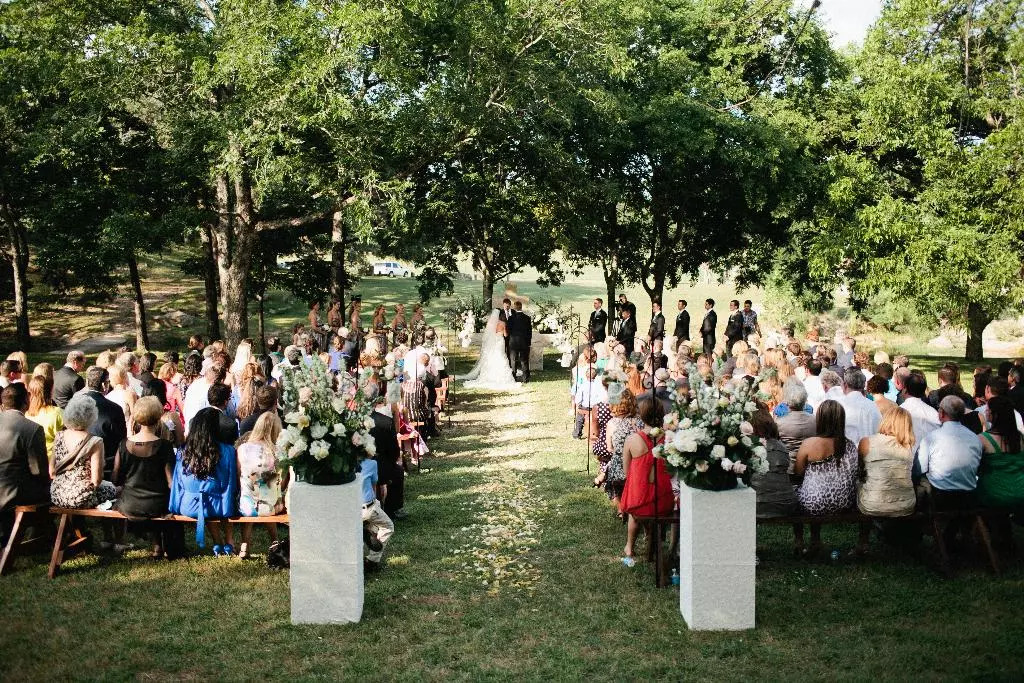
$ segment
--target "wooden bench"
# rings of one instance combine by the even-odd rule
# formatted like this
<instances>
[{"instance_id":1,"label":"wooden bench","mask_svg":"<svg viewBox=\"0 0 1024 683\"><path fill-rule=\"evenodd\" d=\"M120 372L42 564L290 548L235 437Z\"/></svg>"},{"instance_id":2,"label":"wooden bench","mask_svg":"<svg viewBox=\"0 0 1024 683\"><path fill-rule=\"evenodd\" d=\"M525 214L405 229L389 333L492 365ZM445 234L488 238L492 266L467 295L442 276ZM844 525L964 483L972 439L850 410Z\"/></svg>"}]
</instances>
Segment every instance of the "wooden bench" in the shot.
<instances>
[{"instance_id":1,"label":"wooden bench","mask_svg":"<svg viewBox=\"0 0 1024 683\"><path fill-rule=\"evenodd\" d=\"M51 507L49 512L60 517L48 573L49 578L54 578L63 562L82 552L89 540L89 536L79 527L71 523L71 518L78 517L108 519L131 521L197 523L195 518L172 514L155 518L130 518L115 510L102 510L94 508L80 509L61 508ZM235 517L227 520L234 524L266 524L289 523L289 514L256 517ZM72 536L73 540L68 543L64 542L66 536Z\"/></svg>"},{"instance_id":2,"label":"wooden bench","mask_svg":"<svg viewBox=\"0 0 1024 683\"><path fill-rule=\"evenodd\" d=\"M992 571L996 576L1000 574L998 560L993 548L984 516L994 511L984 509L971 509L956 511L920 511L904 517L871 517L856 511L821 516L799 515L777 517L757 518L757 526L772 526L802 524L832 525L841 524L869 524L881 520L907 520L923 522L929 525L939 553L940 567L943 573L948 576L952 574L950 558L942 531L942 523L962 518L971 520L974 530L980 538ZM648 545L647 560L655 563L655 582L658 587L668 586L668 573L662 540L665 530L680 522L676 511L673 515L653 517L636 517L638 522L652 527Z\"/></svg>"},{"instance_id":3,"label":"wooden bench","mask_svg":"<svg viewBox=\"0 0 1024 683\"><path fill-rule=\"evenodd\" d=\"M40 545L49 536L38 534L30 539L23 540L23 536L30 523L44 520L49 523L48 511L49 507L46 503L36 505L20 505L15 507L13 522L7 542L0 557L0 577L10 571L16 556L20 550L25 550L33 546Z\"/></svg>"}]
</instances>

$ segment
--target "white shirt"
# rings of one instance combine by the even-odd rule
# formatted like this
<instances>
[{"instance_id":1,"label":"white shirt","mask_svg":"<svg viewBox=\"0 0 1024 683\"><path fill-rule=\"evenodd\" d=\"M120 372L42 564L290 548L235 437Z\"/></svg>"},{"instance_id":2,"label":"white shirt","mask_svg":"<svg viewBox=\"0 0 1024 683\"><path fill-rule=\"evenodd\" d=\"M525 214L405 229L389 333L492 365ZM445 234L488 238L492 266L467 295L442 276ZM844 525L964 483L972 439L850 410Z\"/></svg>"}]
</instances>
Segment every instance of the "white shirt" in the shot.
<instances>
[{"instance_id":1,"label":"white shirt","mask_svg":"<svg viewBox=\"0 0 1024 683\"><path fill-rule=\"evenodd\" d=\"M600 403L607 401L607 392L600 377L594 377L596 378L588 382L585 381L578 384L574 396L574 401L578 408L588 409Z\"/></svg>"},{"instance_id":2,"label":"white shirt","mask_svg":"<svg viewBox=\"0 0 1024 683\"><path fill-rule=\"evenodd\" d=\"M946 491L973 491L977 484L977 470L981 460L982 448L977 436L972 431L955 421L946 421L937 429L932 431L922 442L917 455L917 460L921 471L935 488Z\"/></svg>"},{"instance_id":3,"label":"white shirt","mask_svg":"<svg viewBox=\"0 0 1024 683\"><path fill-rule=\"evenodd\" d=\"M938 412L926 402L918 398L908 396L901 407L910 414L913 424L915 442L913 453L917 453L921 444L929 434L940 426Z\"/></svg>"},{"instance_id":4,"label":"white shirt","mask_svg":"<svg viewBox=\"0 0 1024 683\"><path fill-rule=\"evenodd\" d=\"M189 426L195 415L203 409L209 407L208 394L210 386L204 377L199 377L190 385L186 393L183 403L183 414L184 430L187 436L189 430Z\"/></svg>"},{"instance_id":5,"label":"white shirt","mask_svg":"<svg viewBox=\"0 0 1024 683\"><path fill-rule=\"evenodd\" d=\"M843 396L839 401L845 409L845 433L847 438L855 444L859 444L861 439L877 434L879 425L881 421L881 415L879 409L873 402L858 391L851 391Z\"/></svg>"},{"instance_id":6,"label":"white shirt","mask_svg":"<svg viewBox=\"0 0 1024 683\"><path fill-rule=\"evenodd\" d=\"M820 380L820 376L815 376L808 373L806 377L803 381L807 394L807 404L811 406L813 410L817 410L818 405L825 400L825 392Z\"/></svg>"},{"instance_id":7,"label":"white shirt","mask_svg":"<svg viewBox=\"0 0 1024 683\"><path fill-rule=\"evenodd\" d=\"M111 390L105 397L112 402L118 405L122 410L126 417L130 415L129 404L127 398L127 392L131 390L122 387L118 387Z\"/></svg>"}]
</instances>

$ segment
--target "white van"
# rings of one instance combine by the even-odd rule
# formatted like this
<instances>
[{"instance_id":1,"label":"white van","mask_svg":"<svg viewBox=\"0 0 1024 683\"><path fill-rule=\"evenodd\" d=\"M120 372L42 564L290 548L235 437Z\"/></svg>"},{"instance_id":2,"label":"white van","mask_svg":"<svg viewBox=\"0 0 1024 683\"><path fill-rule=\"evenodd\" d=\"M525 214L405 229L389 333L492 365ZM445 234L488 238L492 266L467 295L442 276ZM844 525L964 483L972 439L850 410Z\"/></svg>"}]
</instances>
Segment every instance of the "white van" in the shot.
<instances>
[{"instance_id":1,"label":"white van","mask_svg":"<svg viewBox=\"0 0 1024 683\"><path fill-rule=\"evenodd\" d=\"M403 266L399 263L391 261L385 262L375 262L373 265L373 275L387 276L392 277L409 277L413 274L410 269Z\"/></svg>"}]
</instances>

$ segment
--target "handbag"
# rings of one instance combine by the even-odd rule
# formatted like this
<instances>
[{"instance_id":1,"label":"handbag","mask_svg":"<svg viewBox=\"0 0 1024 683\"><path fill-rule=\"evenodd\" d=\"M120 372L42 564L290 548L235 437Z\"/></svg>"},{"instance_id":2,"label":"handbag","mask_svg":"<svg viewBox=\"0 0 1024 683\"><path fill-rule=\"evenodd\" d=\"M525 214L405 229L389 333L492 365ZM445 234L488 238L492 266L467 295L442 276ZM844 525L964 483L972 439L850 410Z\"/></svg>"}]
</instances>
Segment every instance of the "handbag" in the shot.
<instances>
[{"instance_id":1,"label":"handbag","mask_svg":"<svg viewBox=\"0 0 1024 683\"><path fill-rule=\"evenodd\" d=\"M269 569L288 569L290 566L290 545L287 539L273 541L268 548L266 563Z\"/></svg>"}]
</instances>

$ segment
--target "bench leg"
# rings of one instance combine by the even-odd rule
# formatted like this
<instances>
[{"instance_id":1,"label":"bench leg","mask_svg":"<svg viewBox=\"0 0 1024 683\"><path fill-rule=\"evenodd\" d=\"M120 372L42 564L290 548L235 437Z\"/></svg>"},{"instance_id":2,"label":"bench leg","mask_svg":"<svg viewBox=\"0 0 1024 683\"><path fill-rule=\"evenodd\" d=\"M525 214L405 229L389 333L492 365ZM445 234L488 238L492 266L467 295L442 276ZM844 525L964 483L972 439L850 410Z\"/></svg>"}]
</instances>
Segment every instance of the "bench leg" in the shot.
<instances>
[{"instance_id":1,"label":"bench leg","mask_svg":"<svg viewBox=\"0 0 1024 683\"><path fill-rule=\"evenodd\" d=\"M48 572L48 576L51 580L54 578L61 563L63 555L63 541L67 526L68 520L68 515L63 514L60 519L57 532Z\"/></svg>"},{"instance_id":2,"label":"bench leg","mask_svg":"<svg viewBox=\"0 0 1024 683\"><path fill-rule=\"evenodd\" d=\"M941 573L948 578L952 577L953 573L950 558L946 547L943 530L940 526L938 518L933 515L931 518L931 525L935 543L939 553L940 567Z\"/></svg>"},{"instance_id":3,"label":"bench leg","mask_svg":"<svg viewBox=\"0 0 1024 683\"><path fill-rule=\"evenodd\" d=\"M17 510L7 543L0 558L0 576L8 572L12 565L17 552L17 548L21 541L21 537L24 532L23 525L25 512Z\"/></svg>"},{"instance_id":4,"label":"bench leg","mask_svg":"<svg viewBox=\"0 0 1024 683\"><path fill-rule=\"evenodd\" d=\"M986 524L980 515L975 515L975 529L978 534L985 549L988 557L991 569L996 576L999 576L1000 572L998 564L998 560L991 543L990 535Z\"/></svg>"}]
</instances>

